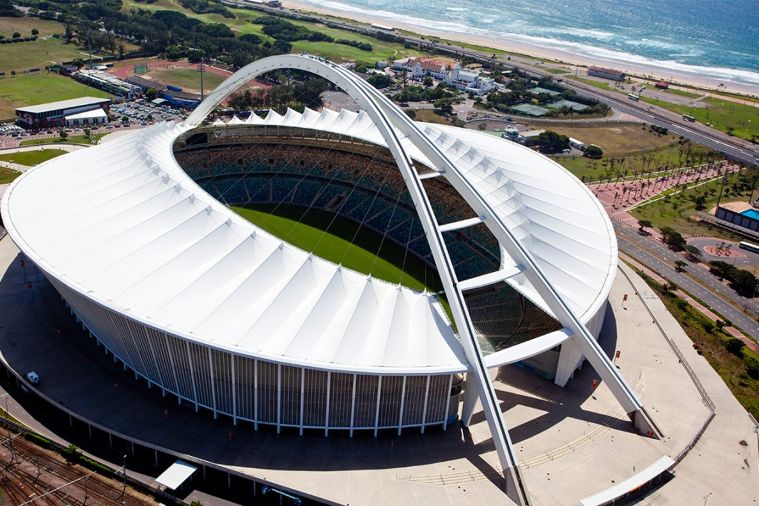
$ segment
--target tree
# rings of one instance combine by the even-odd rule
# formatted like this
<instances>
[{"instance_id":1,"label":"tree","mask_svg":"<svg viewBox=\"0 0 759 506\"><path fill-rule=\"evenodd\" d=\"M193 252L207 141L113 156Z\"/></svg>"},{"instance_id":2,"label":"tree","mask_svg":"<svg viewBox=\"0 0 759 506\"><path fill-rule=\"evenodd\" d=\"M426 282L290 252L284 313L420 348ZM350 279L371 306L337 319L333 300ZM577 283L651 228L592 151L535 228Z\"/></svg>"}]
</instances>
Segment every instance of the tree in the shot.
<instances>
[{"instance_id":1,"label":"tree","mask_svg":"<svg viewBox=\"0 0 759 506\"><path fill-rule=\"evenodd\" d=\"M428 75L427 77L426 75L423 81L423 85L426 87L430 87L433 85L433 81L432 77Z\"/></svg>"},{"instance_id":2,"label":"tree","mask_svg":"<svg viewBox=\"0 0 759 506\"><path fill-rule=\"evenodd\" d=\"M687 252L690 259L695 262L700 262L702 257L702 253L700 249L692 245L687 245L686 248L686 252Z\"/></svg>"},{"instance_id":3,"label":"tree","mask_svg":"<svg viewBox=\"0 0 759 506\"><path fill-rule=\"evenodd\" d=\"M37 37L39 34L39 30L38 30L35 28L34 27L31 31L31 35L34 37Z\"/></svg>"},{"instance_id":4,"label":"tree","mask_svg":"<svg viewBox=\"0 0 759 506\"><path fill-rule=\"evenodd\" d=\"M584 149L583 155L589 158L596 159L600 159L603 155L603 150L599 147L595 145L589 145Z\"/></svg>"},{"instance_id":5,"label":"tree","mask_svg":"<svg viewBox=\"0 0 759 506\"><path fill-rule=\"evenodd\" d=\"M157 92L155 88L148 88L145 93L145 97L147 100L151 100L151 101L157 98Z\"/></svg>"},{"instance_id":6,"label":"tree","mask_svg":"<svg viewBox=\"0 0 759 506\"><path fill-rule=\"evenodd\" d=\"M382 89L386 88L392 84L390 77L385 74L372 74L367 80L371 85L378 89Z\"/></svg>"},{"instance_id":7,"label":"tree","mask_svg":"<svg viewBox=\"0 0 759 506\"><path fill-rule=\"evenodd\" d=\"M644 220L646 219L642 220L639 220L638 223L639 227L639 231L642 235L643 234L647 232L643 229L649 228L652 228L652 224L650 220Z\"/></svg>"},{"instance_id":8,"label":"tree","mask_svg":"<svg viewBox=\"0 0 759 506\"><path fill-rule=\"evenodd\" d=\"M731 338L724 343L725 348L731 353L738 357L743 358L743 349L746 345L739 339L735 338Z\"/></svg>"},{"instance_id":9,"label":"tree","mask_svg":"<svg viewBox=\"0 0 759 506\"><path fill-rule=\"evenodd\" d=\"M453 112L451 101L446 99L438 99L433 104L435 108L435 113L442 116L447 116L452 114Z\"/></svg>"},{"instance_id":10,"label":"tree","mask_svg":"<svg viewBox=\"0 0 759 506\"><path fill-rule=\"evenodd\" d=\"M82 130L84 134L87 138L89 143L90 141L91 143L91 129L89 128L86 128Z\"/></svg>"},{"instance_id":11,"label":"tree","mask_svg":"<svg viewBox=\"0 0 759 506\"><path fill-rule=\"evenodd\" d=\"M65 130L61 129L60 131L59 129L59 136L61 140L61 141L65 141L67 139L68 135L68 134Z\"/></svg>"},{"instance_id":12,"label":"tree","mask_svg":"<svg viewBox=\"0 0 759 506\"><path fill-rule=\"evenodd\" d=\"M664 242L672 249L676 251L681 251L685 249L687 245L686 241L680 233L670 227L662 227L661 230Z\"/></svg>"},{"instance_id":13,"label":"tree","mask_svg":"<svg viewBox=\"0 0 759 506\"><path fill-rule=\"evenodd\" d=\"M569 148L569 138L554 131L547 130L538 135L536 142L541 152L548 153L554 153L562 151Z\"/></svg>"},{"instance_id":14,"label":"tree","mask_svg":"<svg viewBox=\"0 0 759 506\"><path fill-rule=\"evenodd\" d=\"M19 32L15 32L12 34L12 38L15 39L17 39L21 37L21 34Z\"/></svg>"},{"instance_id":15,"label":"tree","mask_svg":"<svg viewBox=\"0 0 759 506\"><path fill-rule=\"evenodd\" d=\"M678 272L682 272L685 271L685 267L687 266L687 262L679 259L675 261L675 267Z\"/></svg>"}]
</instances>

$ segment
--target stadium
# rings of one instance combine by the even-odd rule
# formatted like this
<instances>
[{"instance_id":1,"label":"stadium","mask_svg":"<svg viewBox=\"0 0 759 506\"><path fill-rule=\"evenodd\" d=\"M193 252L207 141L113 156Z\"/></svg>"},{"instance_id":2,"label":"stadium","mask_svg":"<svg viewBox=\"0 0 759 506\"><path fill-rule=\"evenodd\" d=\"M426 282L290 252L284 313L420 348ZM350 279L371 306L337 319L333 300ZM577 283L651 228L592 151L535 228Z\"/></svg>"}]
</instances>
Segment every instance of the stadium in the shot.
<instances>
[{"instance_id":1,"label":"stadium","mask_svg":"<svg viewBox=\"0 0 759 506\"><path fill-rule=\"evenodd\" d=\"M81 323L126 369L184 402L239 421L295 430L364 431L445 428L458 418L466 425L480 399L499 457L517 498L526 495L490 378L492 369L515 363L563 386L586 358L609 387L640 432L655 436L658 432L645 409L597 343L617 265L616 239L607 214L583 184L554 162L522 146L477 131L414 122L376 90L340 66L312 57L288 55L257 60L227 79L182 124L163 123L51 161L21 176L3 196L2 217L9 234L23 253L41 269ZM295 69L319 74L349 94L363 111L310 110L203 123L224 99L255 76L277 69Z\"/></svg>"}]
</instances>

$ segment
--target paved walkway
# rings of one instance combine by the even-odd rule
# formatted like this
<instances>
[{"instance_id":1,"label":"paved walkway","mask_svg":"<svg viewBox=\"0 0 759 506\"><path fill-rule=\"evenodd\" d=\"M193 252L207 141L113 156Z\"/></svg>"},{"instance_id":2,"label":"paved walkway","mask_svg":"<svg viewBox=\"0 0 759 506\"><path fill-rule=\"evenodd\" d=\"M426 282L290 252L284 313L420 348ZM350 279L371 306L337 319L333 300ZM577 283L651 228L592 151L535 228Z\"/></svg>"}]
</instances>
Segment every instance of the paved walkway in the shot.
<instances>
[{"instance_id":1,"label":"paved walkway","mask_svg":"<svg viewBox=\"0 0 759 506\"><path fill-rule=\"evenodd\" d=\"M737 165L725 162L707 165L695 168L682 169L675 173L654 173L655 177L650 179L625 180L621 181L594 183L589 186L591 190L600 201L611 218L633 227L638 227L638 219L629 214L631 210L642 205L648 205L664 197L660 195L664 192L683 184L689 189L716 179L726 174L737 172L741 168ZM651 231L659 238L658 230Z\"/></svg>"}]
</instances>

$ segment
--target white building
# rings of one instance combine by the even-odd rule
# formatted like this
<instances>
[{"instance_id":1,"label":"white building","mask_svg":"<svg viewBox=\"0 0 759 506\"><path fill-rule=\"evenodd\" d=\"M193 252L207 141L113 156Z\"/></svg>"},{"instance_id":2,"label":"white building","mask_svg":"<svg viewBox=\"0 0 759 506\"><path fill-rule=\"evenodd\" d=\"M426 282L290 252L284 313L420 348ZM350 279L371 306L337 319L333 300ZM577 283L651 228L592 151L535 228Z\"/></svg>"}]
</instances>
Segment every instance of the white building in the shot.
<instances>
[{"instance_id":1,"label":"white building","mask_svg":"<svg viewBox=\"0 0 759 506\"><path fill-rule=\"evenodd\" d=\"M108 123L108 117L105 111L100 108L66 116L65 119L66 126L71 127L85 127L102 125Z\"/></svg>"},{"instance_id":2,"label":"white building","mask_svg":"<svg viewBox=\"0 0 759 506\"><path fill-rule=\"evenodd\" d=\"M449 72L444 81L447 85L456 87L458 89L477 95L487 93L500 87L492 78L483 76L481 70L477 69L464 70L458 62Z\"/></svg>"}]
</instances>

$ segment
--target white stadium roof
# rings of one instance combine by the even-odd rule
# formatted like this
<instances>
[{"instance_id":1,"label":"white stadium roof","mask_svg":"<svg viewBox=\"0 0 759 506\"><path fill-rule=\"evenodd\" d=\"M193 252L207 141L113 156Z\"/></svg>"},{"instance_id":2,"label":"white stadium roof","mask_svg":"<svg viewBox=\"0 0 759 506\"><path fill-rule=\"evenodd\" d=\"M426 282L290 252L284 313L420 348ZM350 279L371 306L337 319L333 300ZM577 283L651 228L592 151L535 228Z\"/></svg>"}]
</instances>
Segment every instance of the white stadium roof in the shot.
<instances>
[{"instance_id":1,"label":"white stadium roof","mask_svg":"<svg viewBox=\"0 0 759 506\"><path fill-rule=\"evenodd\" d=\"M298 249L266 233L210 197L182 171L172 155L173 142L189 128L165 122L110 142L54 159L23 175L6 194L3 203L5 221L13 238L41 268L88 297L156 328L238 353L319 367L356 370L466 370L466 360L437 298L351 271ZM585 321L605 303L616 267L616 245L609 219L584 185L552 161L516 144L475 131L423 124L425 134L444 149L534 256L562 297ZM271 112L264 120L252 115L245 123L288 126L342 133L380 144L384 143L366 113L306 110L303 115L291 110L284 116ZM521 274L508 282L549 313L549 308ZM422 154L409 144L409 153L424 163ZM512 261L504 254L504 265Z\"/></svg>"}]
</instances>

